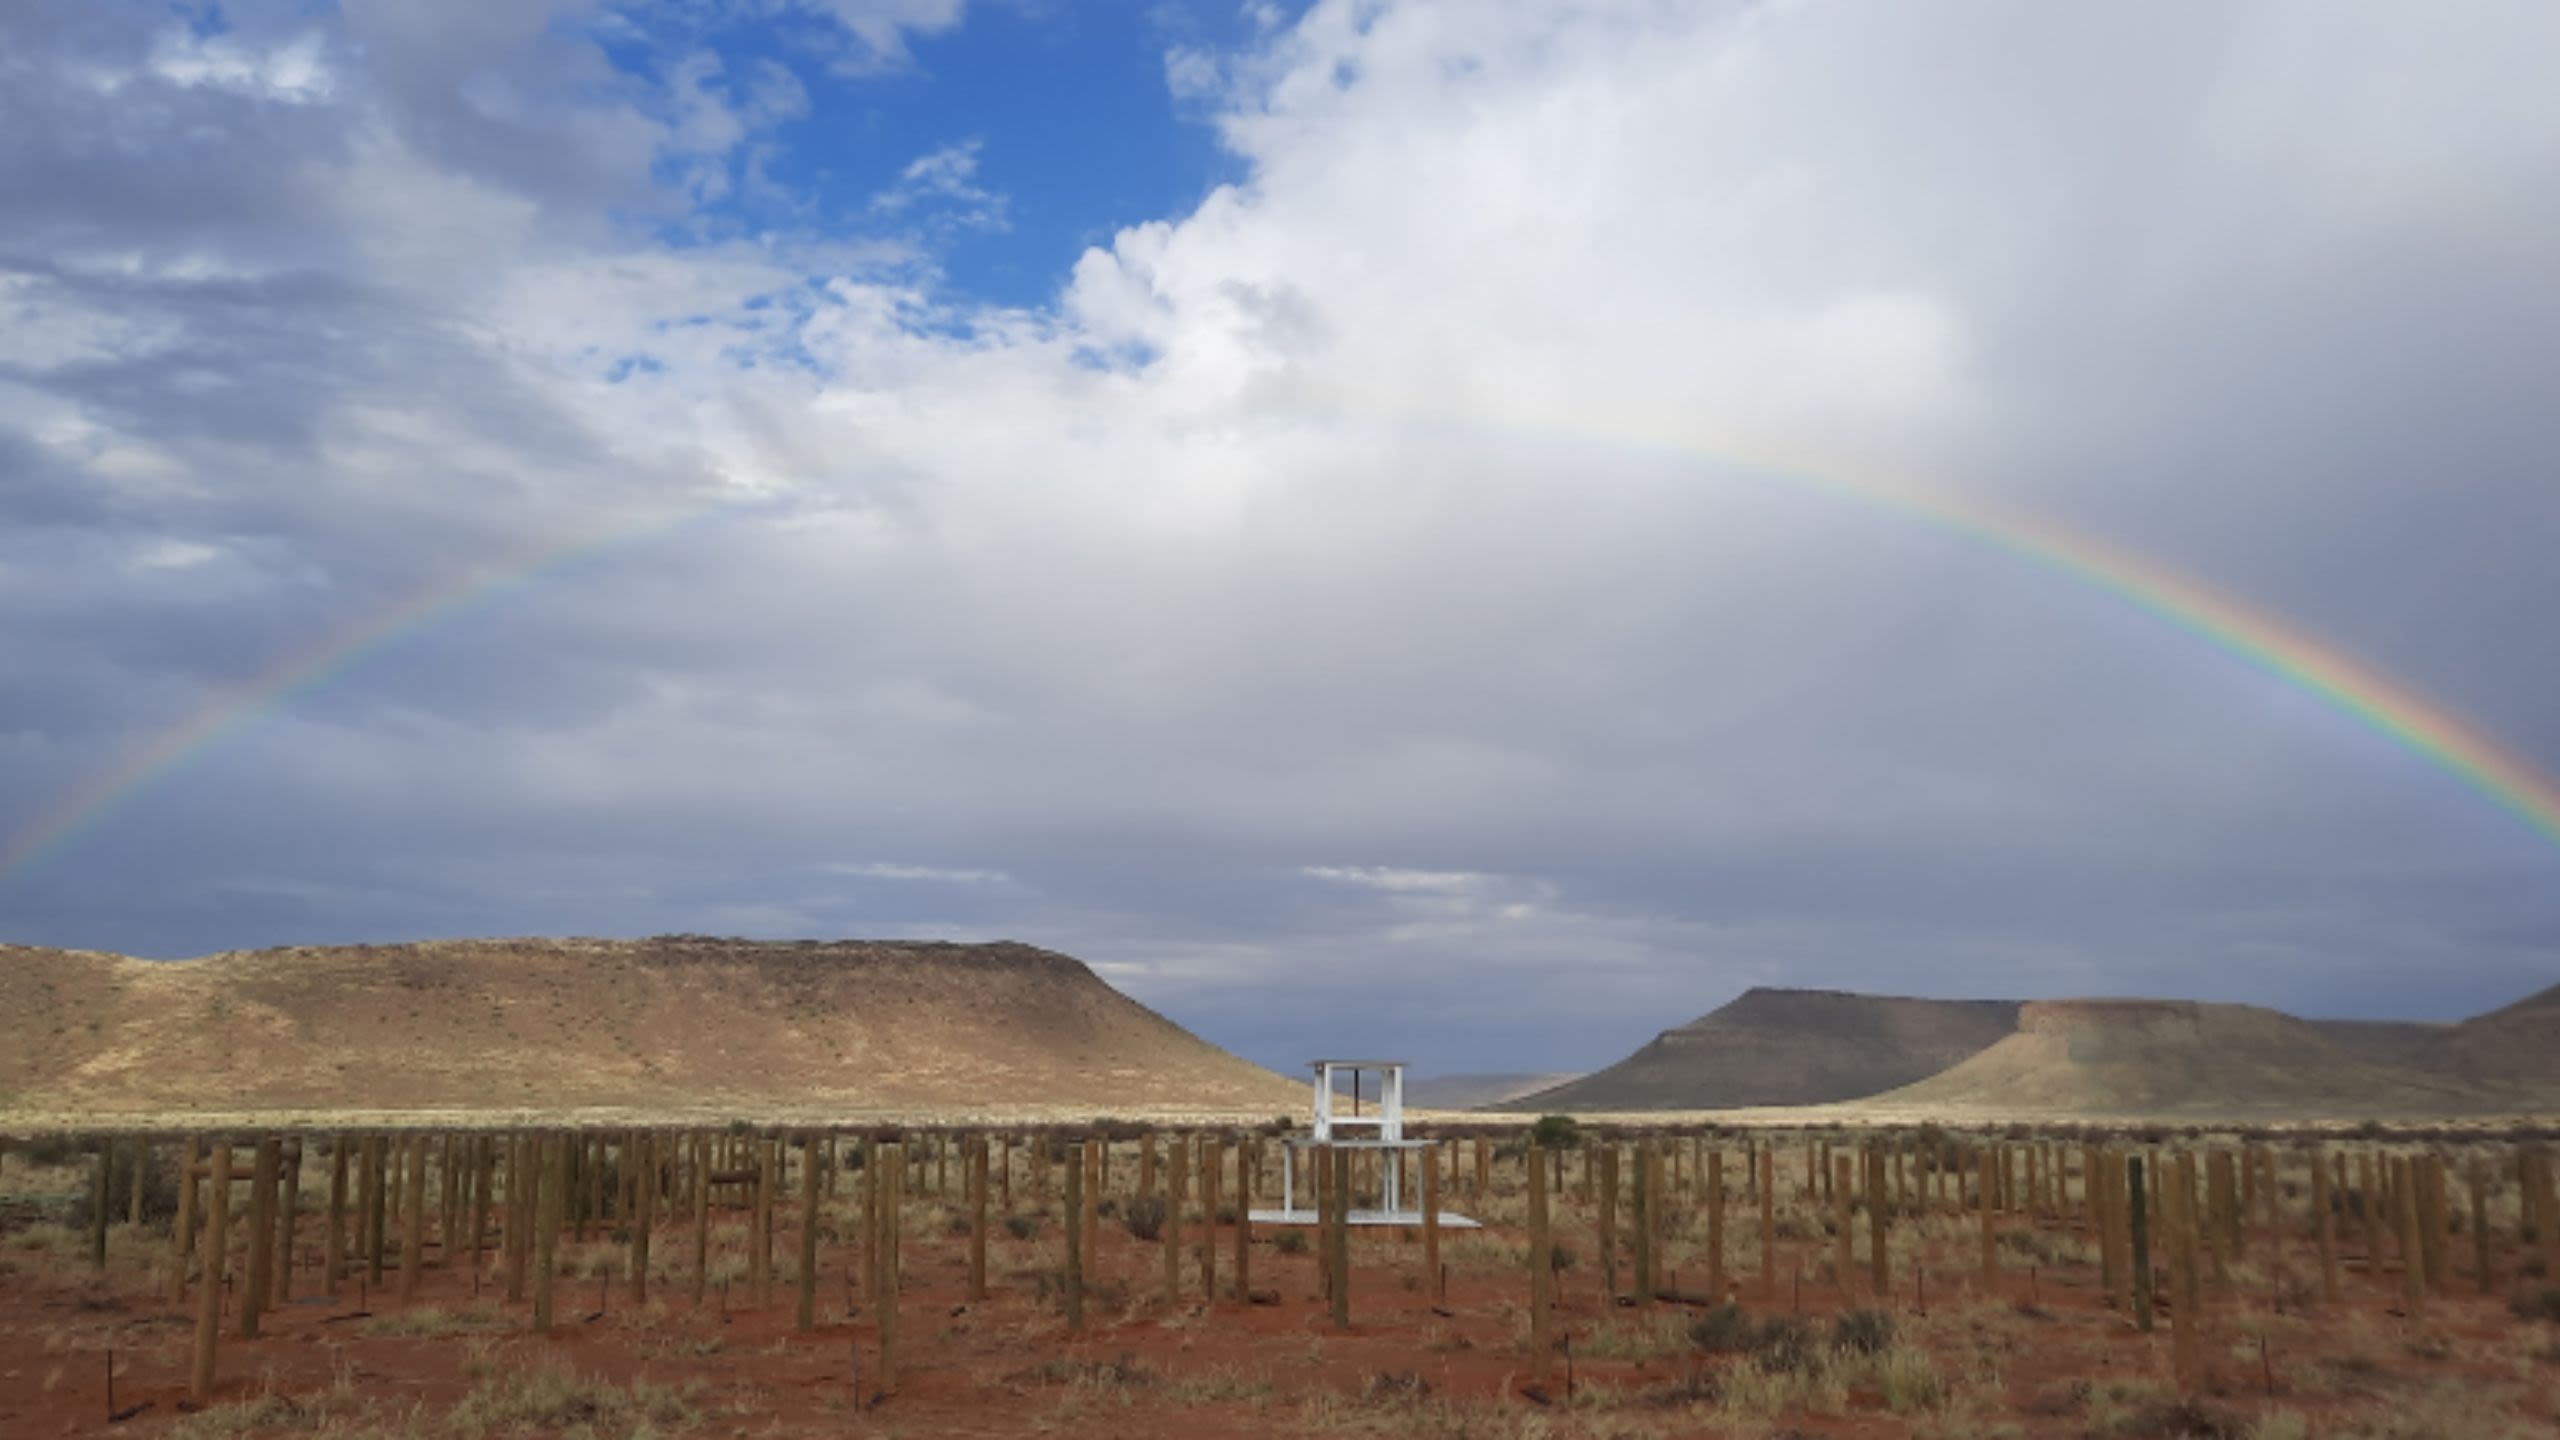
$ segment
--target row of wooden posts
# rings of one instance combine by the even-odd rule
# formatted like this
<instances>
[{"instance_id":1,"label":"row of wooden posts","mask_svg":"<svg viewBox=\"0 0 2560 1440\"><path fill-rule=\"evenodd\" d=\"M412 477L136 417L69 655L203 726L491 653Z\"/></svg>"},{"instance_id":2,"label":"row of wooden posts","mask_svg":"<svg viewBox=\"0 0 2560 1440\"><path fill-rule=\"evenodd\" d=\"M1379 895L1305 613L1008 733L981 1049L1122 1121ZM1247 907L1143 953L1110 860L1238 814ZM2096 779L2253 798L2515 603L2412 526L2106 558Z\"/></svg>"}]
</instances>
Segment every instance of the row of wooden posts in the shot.
<instances>
[{"instance_id":1,"label":"row of wooden posts","mask_svg":"<svg viewBox=\"0 0 2560 1440\"><path fill-rule=\"evenodd\" d=\"M534 1330L554 1325L557 1243L619 1230L630 1249L626 1280L635 1303L649 1298L651 1241L665 1219L691 1221L691 1299L707 1297L711 1211L745 1209L750 1233L745 1277L758 1304L770 1303L777 1208L798 1200L797 1325L815 1328L820 1204L849 1172L860 1189L862 1228L854 1249L878 1338L877 1385L895 1383L902 1196L924 1190L952 1199L954 1165L968 1213L968 1296L984 1299L989 1205L1012 1211L1017 1135L925 1133L861 1141L858 1166L844 1163L845 1138L633 1131L338 1135L330 1146L321 1285L416 1298L431 1241L449 1266L467 1253L476 1288L494 1239L509 1302L531 1301ZM1878 1299L1894 1296L1893 1223L1932 1210L1979 1215L1981 1281L1998 1282L2005 1229L2064 1224L2091 1237L2106 1298L2147 1330L2165 1297L2179 1375L2195 1375L2205 1295L2227 1295L2234 1262L2286 1233L2282 1154L2264 1145L2184 1151L2045 1141L1835 1140L1804 1138L1801 1195L1829 1222L1834 1278L1845 1296L1858 1285L1858 1215L1867 1229L1865 1286ZM1760 1298L1777 1299L1777 1195L1790 1141L1744 1136L1737 1185L1727 1183L1730 1140L1703 1136L1601 1136L1571 1149L1522 1146L1516 1134L1452 1139L1418 1154L1422 1259L1432 1303L1445 1302L1438 1219L1444 1189L1463 1203L1489 1193L1496 1155L1507 1144L1525 1168L1533 1364L1548 1364L1556 1283L1554 1206L1578 1167L1580 1202L1593 1214L1605 1293L1633 1304L1716 1302L1740 1290L1726 1273L1728 1204L1736 1195L1757 1210ZM263 1313L292 1296L304 1144L290 1136L182 1143L169 1298L187 1301L193 1262L198 1310L190 1389L210 1393L229 1280L233 1185L248 1185L236 1333L254 1339ZM2322 1299L2335 1302L2343 1258L2380 1277L2390 1250L2406 1314L2451 1287L2452 1178L2441 1153L2339 1148L2293 1159L2310 1183L2295 1229L2315 1236ZM1251 1300L1251 1207L1268 1167L1262 1134L1136 1135L1135 1196L1162 1198L1164 1294L1179 1304L1190 1255L1204 1302L1216 1300L1220 1191L1233 1175L1232 1295ZM1113 1145L1038 1132L1027 1139L1029 1184L1042 1202L1063 1189L1066 1256L1061 1299L1069 1329L1081 1329ZM2517 1147L2511 1170L2475 1148L2464 1171L2478 1288L2495 1287L2487 1196L2511 1177L2523 1201L2520 1234L2538 1237L2552 1274L2560 1274L2560 1204L2547 1151ZM1334 1150L1314 1153L1318 1269L1335 1325L1351 1324L1349 1211L1396 1152ZM1708 1271L1703 1293L1663 1284L1661 1242L1684 1207L1704 1221ZM103 1264L112 1155L100 1148L91 1252ZM136 1163L128 1214L140 1220L143 1165ZM1201 1223L1188 1233L1184 1216L1195 1183ZM1928 1279L1913 1256L1913 1302ZM786 1186L797 1153L797 1196Z\"/></svg>"}]
</instances>

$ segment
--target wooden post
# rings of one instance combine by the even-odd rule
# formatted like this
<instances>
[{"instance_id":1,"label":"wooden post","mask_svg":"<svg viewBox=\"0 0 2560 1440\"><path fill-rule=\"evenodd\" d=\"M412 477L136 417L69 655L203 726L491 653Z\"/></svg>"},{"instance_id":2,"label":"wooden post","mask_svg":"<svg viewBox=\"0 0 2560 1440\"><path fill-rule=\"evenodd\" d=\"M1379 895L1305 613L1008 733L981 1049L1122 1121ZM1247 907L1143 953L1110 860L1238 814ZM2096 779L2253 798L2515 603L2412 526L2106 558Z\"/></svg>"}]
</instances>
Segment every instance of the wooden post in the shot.
<instances>
[{"instance_id":1,"label":"wooden post","mask_svg":"<svg viewBox=\"0 0 2560 1440\"><path fill-rule=\"evenodd\" d=\"M1155 1193L1157 1174L1157 1161L1155 1137L1152 1131L1142 1132L1139 1139L1137 1193L1142 1196Z\"/></svg>"},{"instance_id":2,"label":"wooden post","mask_svg":"<svg viewBox=\"0 0 2560 1440\"><path fill-rule=\"evenodd\" d=\"M1874 1294L1880 1301L1890 1294L1889 1200L1886 1191L1886 1165L1884 1153L1871 1147L1867 1151L1871 1284Z\"/></svg>"},{"instance_id":3,"label":"wooden post","mask_svg":"<svg viewBox=\"0 0 2560 1440\"><path fill-rule=\"evenodd\" d=\"M210 1403L214 1384L217 1342L226 1280L228 1241L228 1204L232 1166L232 1146L226 1141L215 1142L205 1198L205 1220L201 1235L202 1262L197 1318L191 1361L189 1396L199 1408Z\"/></svg>"},{"instance_id":4,"label":"wooden post","mask_svg":"<svg viewBox=\"0 0 2560 1440\"><path fill-rule=\"evenodd\" d=\"M775 1211L779 1202L780 1174L780 1141L769 1139L758 1144L758 1167L754 1198L755 1218L752 1264L755 1299L759 1308L770 1307L773 1276L773 1243Z\"/></svg>"},{"instance_id":5,"label":"wooden post","mask_svg":"<svg viewBox=\"0 0 2560 1440\"><path fill-rule=\"evenodd\" d=\"M820 1176L820 1139L814 1134L804 1133L801 1139L800 1209L797 1263L797 1304L795 1322L797 1331L808 1334L816 1328L816 1291L818 1268Z\"/></svg>"},{"instance_id":6,"label":"wooden post","mask_svg":"<svg viewBox=\"0 0 2560 1440\"><path fill-rule=\"evenodd\" d=\"M1652 1179L1656 1156L1652 1141L1640 1138L1633 1144L1633 1193L1631 1197L1630 1234L1632 1249L1632 1293L1638 1309L1648 1308L1654 1301L1653 1266L1653 1249L1656 1230L1652 1208L1655 1191Z\"/></svg>"},{"instance_id":7,"label":"wooden post","mask_svg":"<svg viewBox=\"0 0 2560 1440\"><path fill-rule=\"evenodd\" d=\"M1994 1205L1995 1162L1991 1147L1985 1146L1978 1150L1979 1179L1980 1257L1981 1280L1987 1290L1997 1284L1998 1268Z\"/></svg>"},{"instance_id":8,"label":"wooden post","mask_svg":"<svg viewBox=\"0 0 2560 1440\"><path fill-rule=\"evenodd\" d=\"M2093 1145L2083 1147L2083 1188L2100 1258L2102 1302L2110 1308L2121 1308L2125 1302L2125 1272L2119 1247L2120 1229L2116 1215L2122 1192L2113 1179L2113 1162L2111 1154Z\"/></svg>"},{"instance_id":9,"label":"wooden post","mask_svg":"<svg viewBox=\"0 0 2560 1440\"><path fill-rule=\"evenodd\" d=\"M1254 1137L1248 1135L1240 1137L1236 1150L1236 1217L1234 1237L1234 1293L1239 1304L1250 1303L1250 1249L1252 1229L1252 1184L1257 1148Z\"/></svg>"},{"instance_id":10,"label":"wooden post","mask_svg":"<svg viewBox=\"0 0 2560 1440\"><path fill-rule=\"evenodd\" d=\"M1722 1298L1726 1292L1725 1193L1723 1147L1719 1144L1707 1151L1704 1166L1708 1231L1708 1291L1711 1298Z\"/></svg>"},{"instance_id":11,"label":"wooden post","mask_svg":"<svg viewBox=\"0 0 2560 1440\"><path fill-rule=\"evenodd\" d=\"M349 1135L340 1131L332 1138L329 1194L323 1241L324 1294L337 1296L343 1277L345 1255L349 1168Z\"/></svg>"},{"instance_id":12,"label":"wooden post","mask_svg":"<svg viewBox=\"0 0 2560 1440\"><path fill-rule=\"evenodd\" d=\"M244 1339L255 1339L270 1290L274 1225L273 1209L279 1146L275 1137L263 1134L255 1142L250 1183L247 1246L238 1334Z\"/></svg>"},{"instance_id":13,"label":"wooden post","mask_svg":"<svg viewBox=\"0 0 2560 1440\"><path fill-rule=\"evenodd\" d=\"M1758 1194L1760 1214L1760 1273L1761 1295L1764 1303L1773 1303L1775 1298L1775 1256L1776 1238L1775 1211L1775 1149L1771 1146L1762 1148L1758 1155Z\"/></svg>"},{"instance_id":14,"label":"wooden post","mask_svg":"<svg viewBox=\"0 0 2560 1440\"><path fill-rule=\"evenodd\" d=\"M1081 1213L1078 1219L1084 1234L1085 1247L1089 1266L1097 1262L1100 1250L1100 1206L1107 1184L1105 1168L1109 1141L1098 1138L1086 1142L1084 1162L1086 1173Z\"/></svg>"},{"instance_id":15,"label":"wooden post","mask_svg":"<svg viewBox=\"0 0 2560 1440\"><path fill-rule=\"evenodd\" d=\"M415 1301L421 1282L427 1221L425 1201L428 1146L425 1136L411 1136L405 1145L408 1154L403 1207L404 1237L400 1277L400 1300L404 1306Z\"/></svg>"},{"instance_id":16,"label":"wooden post","mask_svg":"<svg viewBox=\"0 0 2560 1440\"><path fill-rule=\"evenodd\" d=\"M1067 1328L1072 1333L1081 1331L1083 1326L1085 1251L1084 1228L1081 1221L1083 1210L1084 1167L1081 1154L1082 1145L1070 1148L1065 1178L1066 1194L1066 1250L1064 1292ZM1175 1219L1168 1204L1167 1235L1171 1234ZM1170 1257L1167 1262L1169 1271L1173 1263Z\"/></svg>"},{"instance_id":17,"label":"wooden post","mask_svg":"<svg viewBox=\"0 0 2560 1440\"><path fill-rule=\"evenodd\" d=\"M173 1260L170 1298L173 1303L183 1303L187 1294L189 1268L192 1258L199 1186L195 1173L200 1157L200 1140L191 1134L184 1141L178 1179L178 1209L173 1231Z\"/></svg>"},{"instance_id":18,"label":"wooden post","mask_svg":"<svg viewBox=\"0 0 2560 1440\"><path fill-rule=\"evenodd\" d=\"M2476 1282L2481 1295L2493 1294L2495 1287L2487 1205L2488 1176L2486 1161L2475 1153L2471 1158L2467 1176L2470 1195L2470 1226L2473 1235Z\"/></svg>"},{"instance_id":19,"label":"wooden post","mask_svg":"<svg viewBox=\"0 0 2560 1440\"><path fill-rule=\"evenodd\" d=\"M545 1134L535 1141L537 1156L531 1168L538 1172L536 1208L529 1237L533 1276L533 1327L536 1333L549 1333L553 1321L557 1239L565 1207L570 1136Z\"/></svg>"},{"instance_id":20,"label":"wooden post","mask_svg":"<svg viewBox=\"0 0 2560 1440\"><path fill-rule=\"evenodd\" d=\"M495 1180L495 1142L492 1136L482 1135L473 1138L472 1193L470 1212L470 1264L475 1278L484 1271L488 1220Z\"/></svg>"},{"instance_id":21,"label":"wooden post","mask_svg":"<svg viewBox=\"0 0 2560 1440\"><path fill-rule=\"evenodd\" d=\"M2137 1328L2148 1334L2154 1327L2154 1283L2143 1157L2129 1154L2122 1162L2125 1179L2125 1231L2128 1247L2132 1305Z\"/></svg>"},{"instance_id":22,"label":"wooden post","mask_svg":"<svg viewBox=\"0 0 2560 1440\"><path fill-rule=\"evenodd\" d=\"M1183 1139L1179 1134L1167 1137L1166 1202L1161 1238L1163 1249L1162 1261L1165 1302L1169 1310L1179 1306L1181 1291L1181 1239L1186 1182Z\"/></svg>"},{"instance_id":23,"label":"wooden post","mask_svg":"<svg viewBox=\"0 0 2560 1440\"><path fill-rule=\"evenodd\" d=\"M690 1147L694 1177L692 1214L693 1226L692 1302L697 1309L704 1303L707 1294L708 1244L711 1197L710 1169L711 1147L708 1137L696 1135Z\"/></svg>"},{"instance_id":24,"label":"wooden post","mask_svg":"<svg viewBox=\"0 0 2560 1440\"><path fill-rule=\"evenodd\" d=\"M2417 1187L2422 1240L2421 1254L2427 1286L2433 1294L2450 1291L2451 1265L2446 1253L2448 1185L2443 1157L2432 1150L2417 1157L2414 1163L2419 1182Z\"/></svg>"},{"instance_id":25,"label":"wooden post","mask_svg":"<svg viewBox=\"0 0 2560 1440\"><path fill-rule=\"evenodd\" d=\"M115 1143L111 1137L102 1137L97 1142L91 1189L88 1248L93 1269L103 1271L106 1261L109 1214L112 1204L112 1174Z\"/></svg>"},{"instance_id":26,"label":"wooden post","mask_svg":"<svg viewBox=\"0 0 2560 1440\"><path fill-rule=\"evenodd\" d=\"M138 1230L144 1222L145 1182L154 1150L153 1142L147 1138L136 1138L131 1148L131 1162L129 1166L127 1223L129 1227Z\"/></svg>"},{"instance_id":27,"label":"wooden post","mask_svg":"<svg viewBox=\"0 0 2560 1440\"><path fill-rule=\"evenodd\" d=\"M2199 1266L2193 1156L2182 1154L2175 1159L2175 1175L2167 1196L2173 1285L2172 1316L2173 1369L2182 1394L2197 1394L2203 1386L2201 1333L2202 1287Z\"/></svg>"},{"instance_id":28,"label":"wooden post","mask_svg":"<svg viewBox=\"0 0 2560 1440\"><path fill-rule=\"evenodd\" d=\"M879 1381L883 1391L894 1390L898 1344L899 1294L901 1286L902 1211L906 1174L904 1143L892 1143L877 1147L880 1170L875 1178L881 1229L874 1260L879 1338Z\"/></svg>"},{"instance_id":29,"label":"wooden post","mask_svg":"<svg viewBox=\"0 0 2560 1440\"><path fill-rule=\"evenodd\" d=\"M284 1142L280 1155L280 1193L277 1203L272 1300L279 1305L292 1299L292 1277L294 1269L303 1145L301 1137L294 1137Z\"/></svg>"},{"instance_id":30,"label":"wooden post","mask_svg":"<svg viewBox=\"0 0 2560 1440\"><path fill-rule=\"evenodd\" d=\"M626 1214L630 1229L629 1280L631 1301L635 1305L645 1304L648 1299L652 1241L658 1196L656 1138L651 1132L633 1132L625 1141L621 1160L628 1174ZM449 1255L455 1247L448 1234L445 1248Z\"/></svg>"},{"instance_id":31,"label":"wooden post","mask_svg":"<svg viewBox=\"0 0 2560 1440\"><path fill-rule=\"evenodd\" d=\"M1615 1141L1601 1144L1598 1158L1601 1166L1598 1215L1596 1225L1605 1296L1614 1301L1618 1294L1618 1219L1620 1180L1620 1151Z\"/></svg>"},{"instance_id":32,"label":"wooden post","mask_svg":"<svg viewBox=\"0 0 2560 1440\"><path fill-rule=\"evenodd\" d=\"M376 1290L380 1289L383 1273L383 1257L388 1199L385 1171L386 1138L379 1134L365 1136L362 1152L362 1214L360 1227L367 1285Z\"/></svg>"},{"instance_id":33,"label":"wooden post","mask_svg":"<svg viewBox=\"0 0 2560 1440\"><path fill-rule=\"evenodd\" d=\"M1333 1325L1336 1330L1347 1330L1350 1324L1350 1232L1349 1215L1352 1204L1352 1151L1336 1148L1331 1153L1331 1181L1333 1192L1330 1220L1333 1231L1331 1254L1333 1273L1329 1289Z\"/></svg>"},{"instance_id":34,"label":"wooden post","mask_svg":"<svg viewBox=\"0 0 2560 1440\"><path fill-rule=\"evenodd\" d=\"M1446 1303L1445 1285L1440 1262L1440 1242L1438 1164L1425 1153L1426 1162L1419 1166L1420 1198L1426 1291L1435 1307ZM1604 1175L1604 1184L1611 1178ZM1240 1281L1239 1296L1243 1294Z\"/></svg>"},{"instance_id":35,"label":"wooden post","mask_svg":"<svg viewBox=\"0 0 2560 1440\"><path fill-rule=\"evenodd\" d=\"M2402 1302L2405 1316L2414 1319L2423 1315L2425 1307L2425 1266L2420 1229L2420 1212L2414 1177L2417 1166L2407 1158L2395 1158L2390 1161L2399 1224L2402 1266Z\"/></svg>"},{"instance_id":36,"label":"wooden post","mask_svg":"<svg viewBox=\"0 0 2560 1440\"><path fill-rule=\"evenodd\" d=\"M982 1303L988 1299L986 1250L989 1219L989 1141L984 1133L975 1133L969 1139L967 1153L967 1179L972 1216L970 1233L968 1297L972 1303Z\"/></svg>"},{"instance_id":37,"label":"wooden post","mask_svg":"<svg viewBox=\"0 0 2560 1440\"><path fill-rule=\"evenodd\" d=\"M1550 1391L1552 1376L1551 1310L1553 1278L1545 1167L1539 1163L1534 1143L1529 1149L1527 1214L1530 1279L1530 1333L1532 1385L1543 1395ZM1644 1164L1639 1151L1637 1163L1640 1176Z\"/></svg>"},{"instance_id":38,"label":"wooden post","mask_svg":"<svg viewBox=\"0 0 2560 1440\"><path fill-rule=\"evenodd\" d=\"M1202 1134L1198 1141L1202 1219L1199 1234L1201 1292L1205 1303L1213 1304L1216 1298L1215 1282L1217 1222L1223 1139L1216 1132Z\"/></svg>"},{"instance_id":39,"label":"wooden post","mask_svg":"<svg viewBox=\"0 0 2560 1440\"><path fill-rule=\"evenodd\" d=\"M2336 1230L2330 1168L2323 1152L2314 1150L2311 1163L2312 1197L2324 1304L2335 1304L2338 1297Z\"/></svg>"}]
</instances>

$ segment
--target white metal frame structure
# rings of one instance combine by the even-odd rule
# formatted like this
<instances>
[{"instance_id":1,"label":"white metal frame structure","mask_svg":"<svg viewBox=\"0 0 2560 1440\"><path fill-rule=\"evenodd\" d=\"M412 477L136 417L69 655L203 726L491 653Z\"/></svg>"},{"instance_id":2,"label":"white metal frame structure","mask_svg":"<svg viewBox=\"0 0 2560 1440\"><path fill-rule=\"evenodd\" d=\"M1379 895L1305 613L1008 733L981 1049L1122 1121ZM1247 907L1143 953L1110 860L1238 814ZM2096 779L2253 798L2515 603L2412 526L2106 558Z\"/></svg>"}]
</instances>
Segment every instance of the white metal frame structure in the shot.
<instances>
[{"instance_id":1,"label":"white metal frame structure","mask_svg":"<svg viewBox=\"0 0 2560 1440\"><path fill-rule=\"evenodd\" d=\"M1283 1206L1279 1211L1253 1211L1254 1223L1313 1224L1317 1212L1297 1208L1295 1194L1295 1161L1302 1150L1348 1149L1380 1151L1392 1156L1429 1150L1435 1142L1404 1138L1404 1063L1384 1060L1321 1059L1313 1062L1313 1121L1309 1134L1282 1138ZM1380 1165L1380 1207L1375 1210L1353 1209L1345 1219L1352 1225L1391 1226L1420 1225L1423 1216L1403 1207L1399 1186L1400 1164ZM1368 1074L1380 1076L1376 1109L1362 1112L1361 1077ZM1439 1223L1456 1228L1477 1228L1473 1219L1443 1211ZM1344 1111L1338 1081L1350 1083L1349 1110Z\"/></svg>"}]
</instances>

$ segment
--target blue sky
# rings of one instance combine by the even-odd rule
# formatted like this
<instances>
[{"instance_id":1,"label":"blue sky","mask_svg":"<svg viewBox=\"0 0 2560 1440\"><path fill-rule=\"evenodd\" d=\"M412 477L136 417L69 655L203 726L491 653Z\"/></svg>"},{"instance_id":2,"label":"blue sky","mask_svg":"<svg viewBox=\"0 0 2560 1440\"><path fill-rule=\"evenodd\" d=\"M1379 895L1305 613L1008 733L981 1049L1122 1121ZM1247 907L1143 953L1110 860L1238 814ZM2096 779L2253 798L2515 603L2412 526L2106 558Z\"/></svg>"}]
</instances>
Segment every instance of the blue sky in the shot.
<instances>
[{"instance_id":1,"label":"blue sky","mask_svg":"<svg viewBox=\"0 0 2560 1440\"><path fill-rule=\"evenodd\" d=\"M768 186L740 188L688 217L688 223L899 235L924 249L952 299L1022 308L1054 303L1076 257L1129 224L1187 214L1213 186L1242 179L1246 167L1218 142L1212 108L1168 85L1167 54L1179 50L1220 53L1253 40L1295 8L1214 0L1021 0L976 6L958 26L911 35L901 63L847 68L824 20L792 11L722 17L680 33L605 30L606 51L627 71L645 77L704 50L719 56L726 78L752 76L760 63L786 66L806 92L806 112L773 125L754 160ZM908 178L909 169L938 155L967 157L957 194Z\"/></svg>"}]
</instances>

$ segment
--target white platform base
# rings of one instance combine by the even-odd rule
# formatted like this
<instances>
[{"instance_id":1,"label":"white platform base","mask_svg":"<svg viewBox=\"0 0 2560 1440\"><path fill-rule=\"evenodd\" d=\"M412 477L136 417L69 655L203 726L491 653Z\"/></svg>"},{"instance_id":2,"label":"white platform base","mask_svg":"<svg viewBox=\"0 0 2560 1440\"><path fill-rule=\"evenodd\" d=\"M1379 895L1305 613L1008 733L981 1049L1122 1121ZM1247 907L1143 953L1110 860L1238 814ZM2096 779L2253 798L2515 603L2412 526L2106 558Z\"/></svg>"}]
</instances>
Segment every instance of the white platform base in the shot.
<instances>
[{"instance_id":1,"label":"white platform base","mask_svg":"<svg viewBox=\"0 0 2560 1440\"><path fill-rule=\"evenodd\" d=\"M1383 1227L1418 1227L1424 1222L1420 1211L1387 1211L1355 1208L1348 1213L1347 1222L1350 1226ZM1319 1223L1318 1211L1309 1210L1255 1209L1249 1213L1255 1225L1315 1225ZM1480 1223L1463 1215L1441 1211L1437 1223L1444 1229L1480 1229Z\"/></svg>"}]
</instances>

